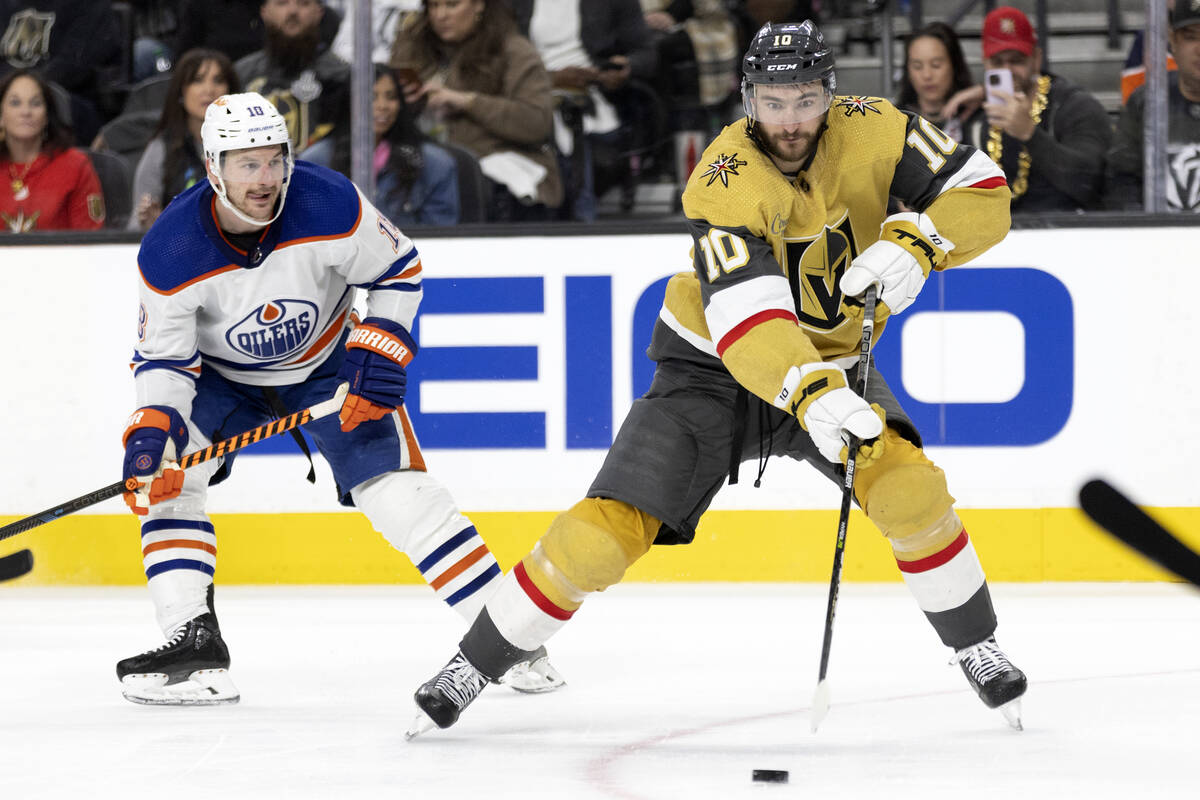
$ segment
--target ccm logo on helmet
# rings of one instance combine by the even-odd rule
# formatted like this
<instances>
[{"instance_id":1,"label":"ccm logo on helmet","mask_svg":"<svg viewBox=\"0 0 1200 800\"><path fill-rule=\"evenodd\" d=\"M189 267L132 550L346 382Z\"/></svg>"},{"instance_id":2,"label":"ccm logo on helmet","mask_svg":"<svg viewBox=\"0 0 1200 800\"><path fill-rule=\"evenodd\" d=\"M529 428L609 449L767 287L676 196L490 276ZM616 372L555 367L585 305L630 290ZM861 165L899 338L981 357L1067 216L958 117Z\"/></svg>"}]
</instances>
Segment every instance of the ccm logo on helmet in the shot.
<instances>
[{"instance_id":1,"label":"ccm logo on helmet","mask_svg":"<svg viewBox=\"0 0 1200 800\"><path fill-rule=\"evenodd\" d=\"M792 63L788 64L774 64L766 66L766 71L783 71L795 69L799 67L799 63Z\"/></svg>"}]
</instances>

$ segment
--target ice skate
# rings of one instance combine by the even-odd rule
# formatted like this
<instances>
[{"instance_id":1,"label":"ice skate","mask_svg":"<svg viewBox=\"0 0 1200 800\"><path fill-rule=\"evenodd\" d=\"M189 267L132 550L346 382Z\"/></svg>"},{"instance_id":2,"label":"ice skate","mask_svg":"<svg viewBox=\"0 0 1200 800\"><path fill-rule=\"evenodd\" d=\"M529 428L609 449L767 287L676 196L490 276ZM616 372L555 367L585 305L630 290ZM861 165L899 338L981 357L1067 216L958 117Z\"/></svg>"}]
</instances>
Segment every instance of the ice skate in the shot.
<instances>
[{"instance_id":1,"label":"ice skate","mask_svg":"<svg viewBox=\"0 0 1200 800\"><path fill-rule=\"evenodd\" d=\"M437 675L419 687L414 696L419 712L406 734L406 739L411 739L435 726L443 729L452 726L466 707L475 699L489 682L488 678L481 673L459 652L451 660Z\"/></svg>"},{"instance_id":2,"label":"ice skate","mask_svg":"<svg viewBox=\"0 0 1200 800\"><path fill-rule=\"evenodd\" d=\"M1016 730L1023 730L1021 719L1021 698L1027 688L1027 680L1025 674L1011 663L998 646L993 636L983 641L957 651L951 663L958 663L970 684L987 707L1000 710L1009 724Z\"/></svg>"},{"instance_id":3,"label":"ice skate","mask_svg":"<svg viewBox=\"0 0 1200 800\"><path fill-rule=\"evenodd\" d=\"M230 658L228 648L222 640L215 615L208 612L189 621L179 628L166 644L156 649L118 662L116 669L122 684L124 697L134 703L153 705L211 705L236 703L241 697L228 672Z\"/></svg>"},{"instance_id":4,"label":"ice skate","mask_svg":"<svg viewBox=\"0 0 1200 800\"><path fill-rule=\"evenodd\" d=\"M519 692L533 694L553 691L565 685L565 681L559 672L549 661L546 649L544 645L535 651L531 659L515 665L496 682Z\"/></svg>"}]
</instances>

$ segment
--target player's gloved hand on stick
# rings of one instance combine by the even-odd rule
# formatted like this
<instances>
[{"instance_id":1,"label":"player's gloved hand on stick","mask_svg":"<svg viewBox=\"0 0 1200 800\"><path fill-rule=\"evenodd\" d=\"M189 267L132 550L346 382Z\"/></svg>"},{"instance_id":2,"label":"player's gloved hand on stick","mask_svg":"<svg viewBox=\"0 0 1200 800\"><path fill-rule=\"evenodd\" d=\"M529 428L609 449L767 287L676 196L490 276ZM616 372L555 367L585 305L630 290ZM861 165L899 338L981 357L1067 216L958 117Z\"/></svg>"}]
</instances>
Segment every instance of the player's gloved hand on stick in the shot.
<instances>
[{"instance_id":1,"label":"player's gloved hand on stick","mask_svg":"<svg viewBox=\"0 0 1200 800\"><path fill-rule=\"evenodd\" d=\"M867 467L883 454L884 440L880 438L884 428L885 412L878 404L870 404L848 387L845 372L835 363L818 362L790 368L783 387L773 404L791 412L808 433L822 455L833 463L845 463L848 456L848 438L851 434L860 440L855 468Z\"/></svg>"},{"instance_id":2,"label":"player's gloved hand on stick","mask_svg":"<svg viewBox=\"0 0 1200 800\"><path fill-rule=\"evenodd\" d=\"M879 298L893 314L901 312L915 300L931 270L942 263L954 244L939 234L927 215L911 212L889 215L882 224L880 239L865 249L851 264L840 281L840 287L846 298L855 298L863 294L871 283L880 285ZM862 303L847 302L848 317L862 314Z\"/></svg>"},{"instance_id":3,"label":"player's gloved hand on stick","mask_svg":"<svg viewBox=\"0 0 1200 800\"><path fill-rule=\"evenodd\" d=\"M338 374L338 378L349 383L349 391L339 414L342 432L349 432L362 422L380 419L402 405L406 389L406 367L416 353L416 347L407 331L399 323L379 317L368 317L353 329L346 343L347 354Z\"/></svg>"},{"instance_id":4,"label":"player's gloved hand on stick","mask_svg":"<svg viewBox=\"0 0 1200 800\"><path fill-rule=\"evenodd\" d=\"M123 465L123 477L126 487L123 497L134 513L141 515L147 514L151 505L178 497L182 489L185 472L177 466L176 459L186 446L189 438L187 427L182 417L175 409L165 406L149 406L137 410L130 417L122 440L125 450Z\"/></svg>"}]
</instances>

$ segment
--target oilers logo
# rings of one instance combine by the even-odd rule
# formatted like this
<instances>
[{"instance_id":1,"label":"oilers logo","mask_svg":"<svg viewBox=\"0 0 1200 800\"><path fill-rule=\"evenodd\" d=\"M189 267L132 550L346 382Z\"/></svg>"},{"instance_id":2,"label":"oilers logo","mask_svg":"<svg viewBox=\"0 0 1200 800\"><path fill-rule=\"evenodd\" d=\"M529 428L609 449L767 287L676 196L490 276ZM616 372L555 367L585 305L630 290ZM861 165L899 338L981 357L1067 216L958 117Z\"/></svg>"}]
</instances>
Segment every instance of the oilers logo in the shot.
<instances>
[{"instance_id":1,"label":"oilers logo","mask_svg":"<svg viewBox=\"0 0 1200 800\"><path fill-rule=\"evenodd\" d=\"M264 303L227 331L226 340L234 350L257 360L277 360L287 357L310 343L319 311L314 303L296 299L278 299Z\"/></svg>"}]
</instances>

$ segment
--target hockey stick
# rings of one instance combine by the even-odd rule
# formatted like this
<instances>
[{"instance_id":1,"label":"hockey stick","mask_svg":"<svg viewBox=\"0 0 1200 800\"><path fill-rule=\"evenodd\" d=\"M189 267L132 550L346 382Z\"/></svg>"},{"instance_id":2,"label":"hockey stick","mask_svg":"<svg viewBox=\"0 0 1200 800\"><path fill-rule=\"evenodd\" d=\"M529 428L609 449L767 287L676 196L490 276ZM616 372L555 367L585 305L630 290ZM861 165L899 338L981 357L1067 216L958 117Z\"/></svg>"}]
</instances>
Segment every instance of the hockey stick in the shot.
<instances>
[{"instance_id":1,"label":"hockey stick","mask_svg":"<svg viewBox=\"0 0 1200 800\"><path fill-rule=\"evenodd\" d=\"M1200 587L1200 555L1179 540L1137 506L1130 499L1103 480L1095 479L1086 483L1079 491L1080 507L1093 521L1118 539L1167 570L1195 585Z\"/></svg>"},{"instance_id":2,"label":"hockey stick","mask_svg":"<svg viewBox=\"0 0 1200 800\"><path fill-rule=\"evenodd\" d=\"M178 460L179 467L184 470L218 457L232 453L258 441L290 431L297 427L336 412L340 409L348 390L348 384L342 383L333 397L302 410L262 425L188 454ZM119 481L39 513L0 527L0 541L76 512L118 495L126 490L126 481ZM137 483L131 478L130 491L137 489Z\"/></svg>"},{"instance_id":3,"label":"hockey stick","mask_svg":"<svg viewBox=\"0 0 1200 800\"><path fill-rule=\"evenodd\" d=\"M853 494L857 452L862 442L852 434L849 438L847 461L844 472L843 489L838 528L825 620L818 681L811 705L811 730L815 733L829 709L830 694L826 679L832 639L833 628L841 576L846 535ZM863 326L861 338L856 390L859 397L865 397L869 369L876 302L877 286L873 283L867 290L864 297Z\"/></svg>"},{"instance_id":4,"label":"hockey stick","mask_svg":"<svg viewBox=\"0 0 1200 800\"><path fill-rule=\"evenodd\" d=\"M33 557L30 549L25 549L0 558L0 582L11 580L22 576L30 572L33 566Z\"/></svg>"}]
</instances>

